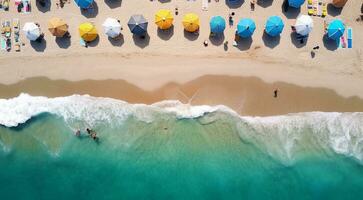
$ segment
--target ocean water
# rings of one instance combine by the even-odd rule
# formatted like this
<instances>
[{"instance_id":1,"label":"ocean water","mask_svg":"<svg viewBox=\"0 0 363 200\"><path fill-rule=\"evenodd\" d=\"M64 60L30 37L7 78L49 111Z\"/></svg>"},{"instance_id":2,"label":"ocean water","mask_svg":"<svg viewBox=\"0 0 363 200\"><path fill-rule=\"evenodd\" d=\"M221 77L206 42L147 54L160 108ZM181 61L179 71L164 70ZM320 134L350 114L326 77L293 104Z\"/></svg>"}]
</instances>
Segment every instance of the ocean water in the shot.
<instances>
[{"instance_id":1,"label":"ocean water","mask_svg":"<svg viewBox=\"0 0 363 200\"><path fill-rule=\"evenodd\" d=\"M189 106L176 101L166 101L151 105L136 105L112 99L77 95L55 98L37 97L22 94L17 98L0 100L0 199L88 199L291 199L363 199L363 113L325 113L319 112L301 113L270 117L258 117L240 116L225 106ZM88 127L94 129L100 138L98 142L92 141L83 130ZM81 128L83 134L76 138L74 131Z\"/></svg>"}]
</instances>

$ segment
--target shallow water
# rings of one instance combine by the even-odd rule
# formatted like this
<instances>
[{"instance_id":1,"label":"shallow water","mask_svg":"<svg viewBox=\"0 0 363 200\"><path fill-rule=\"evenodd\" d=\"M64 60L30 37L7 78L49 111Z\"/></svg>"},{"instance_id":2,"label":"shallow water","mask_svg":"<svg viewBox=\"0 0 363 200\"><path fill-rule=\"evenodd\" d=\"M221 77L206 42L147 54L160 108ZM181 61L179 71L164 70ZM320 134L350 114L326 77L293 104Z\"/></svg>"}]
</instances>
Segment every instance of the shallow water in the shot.
<instances>
[{"instance_id":1,"label":"shallow water","mask_svg":"<svg viewBox=\"0 0 363 200\"><path fill-rule=\"evenodd\" d=\"M363 113L303 113L283 116L259 118L241 117L224 107L192 107L174 102L165 102L149 106L143 105L132 105L114 100L81 96L58 99L37 98L23 95L22 99L0 100L0 122L4 125L0 128L0 192L2 199L204 199L363 199L363 167L362 163L363 145ZM90 126L98 132L99 142L93 142L84 131L81 137L77 137L73 134L75 129ZM75 105L76 109L70 108Z\"/></svg>"}]
</instances>

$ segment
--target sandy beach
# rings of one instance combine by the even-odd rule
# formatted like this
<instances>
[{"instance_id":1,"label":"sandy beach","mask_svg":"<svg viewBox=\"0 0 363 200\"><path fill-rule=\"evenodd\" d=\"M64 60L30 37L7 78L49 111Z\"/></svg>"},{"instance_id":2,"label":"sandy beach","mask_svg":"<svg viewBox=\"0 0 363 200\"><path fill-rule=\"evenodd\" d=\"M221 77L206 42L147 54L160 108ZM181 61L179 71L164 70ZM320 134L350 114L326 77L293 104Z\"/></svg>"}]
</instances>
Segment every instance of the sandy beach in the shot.
<instances>
[{"instance_id":1,"label":"sandy beach","mask_svg":"<svg viewBox=\"0 0 363 200\"><path fill-rule=\"evenodd\" d=\"M70 95L75 93L117 98L134 103L152 103L167 99L178 99L185 103L195 94L192 104L224 104L243 114L250 115L269 115L308 111L363 111L363 54L362 50L363 40L359 35L363 32L363 23L354 21L360 14L361 1L349 1L341 11L328 7L328 15L325 19L313 16L314 28L306 43L300 45L291 34L290 26L298 15L308 13L305 4L300 11L290 10L286 13L282 12L282 0L269 1L257 5L255 11L251 11L247 1L233 9L223 1L217 2L211 1L207 11L202 11L202 1L170 1L164 3L159 1L137 1L127 0L112 2L97 1L94 14L83 14L73 2L60 9L53 2L50 7L44 10L32 2L32 12L28 14L18 14L12 3L9 12L1 11L1 19L19 18L21 23L34 21L39 23L45 33L45 41L41 44L31 43L21 34L24 45L21 52L0 52L0 97L7 98L16 96L25 91L33 95L56 96ZM210 16L219 15L226 17L232 10L237 14L234 18L236 24L240 18L249 17L256 21L257 28L252 38L241 42L236 48L232 46L235 27L227 27L224 36L217 41L208 38ZM335 18L342 19L346 25L354 30L354 49L338 49L330 41L323 38L324 34L323 21ZM175 17L173 30L167 32L159 32L153 21L155 12L162 8L173 10L177 5L180 14ZM148 36L145 40L133 37L126 25L130 15L142 13L149 21ZM56 39L46 30L47 22L51 17L60 17L69 23L72 38L68 41ZM78 24L89 21L93 22L99 30L99 38L90 44L90 48L84 48L79 43ZM263 29L265 21L270 15L280 15L285 23L285 28L280 37L273 39L266 37ZM108 16L121 19L123 40L113 41L104 34L101 25ZM184 32L181 22L182 15L189 12L195 12L201 17L200 36L193 36ZM313 59L311 56L311 49L317 45L321 46ZM277 99L273 98L273 92L278 87L281 96ZM210 46L204 47L202 43L206 39L210 40ZM230 42L227 47L223 45L224 40Z\"/></svg>"}]
</instances>

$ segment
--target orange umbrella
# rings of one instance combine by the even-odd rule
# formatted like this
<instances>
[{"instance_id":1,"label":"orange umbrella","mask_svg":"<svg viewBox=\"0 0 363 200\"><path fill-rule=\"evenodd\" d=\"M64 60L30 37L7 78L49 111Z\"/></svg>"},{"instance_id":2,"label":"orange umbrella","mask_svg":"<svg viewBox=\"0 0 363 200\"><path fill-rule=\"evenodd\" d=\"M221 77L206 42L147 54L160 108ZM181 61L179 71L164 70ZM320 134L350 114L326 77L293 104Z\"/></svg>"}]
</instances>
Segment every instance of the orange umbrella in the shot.
<instances>
[{"instance_id":1,"label":"orange umbrella","mask_svg":"<svg viewBox=\"0 0 363 200\"><path fill-rule=\"evenodd\" d=\"M340 8L341 8L345 5L348 0L333 0L332 3L335 7Z\"/></svg>"},{"instance_id":2,"label":"orange umbrella","mask_svg":"<svg viewBox=\"0 0 363 200\"><path fill-rule=\"evenodd\" d=\"M59 37L63 37L68 31L68 25L62 19L58 18L53 18L49 20L48 25L48 29L52 34L54 36Z\"/></svg>"}]
</instances>

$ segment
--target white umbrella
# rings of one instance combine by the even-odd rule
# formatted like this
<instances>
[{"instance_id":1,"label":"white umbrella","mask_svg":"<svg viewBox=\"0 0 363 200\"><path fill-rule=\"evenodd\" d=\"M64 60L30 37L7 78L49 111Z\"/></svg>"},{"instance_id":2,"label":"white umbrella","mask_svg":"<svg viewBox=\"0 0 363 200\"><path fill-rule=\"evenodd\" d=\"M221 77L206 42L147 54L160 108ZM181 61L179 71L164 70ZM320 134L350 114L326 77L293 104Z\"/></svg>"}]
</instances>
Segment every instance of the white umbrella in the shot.
<instances>
[{"instance_id":1,"label":"white umbrella","mask_svg":"<svg viewBox=\"0 0 363 200\"><path fill-rule=\"evenodd\" d=\"M41 33L40 29L36 24L32 22L28 22L27 24L26 22L23 28L23 32L24 31L26 36L29 40L34 41L38 39L40 37Z\"/></svg>"},{"instance_id":2,"label":"white umbrella","mask_svg":"<svg viewBox=\"0 0 363 200\"><path fill-rule=\"evenodd\" d=\"M104 22L102 26L104 27L105 34L112 38L114 38L120 35L121 31L121 26L119 22L116 19L112 18L107 18Z\"/></svg>"},{"instance_id":3,"label":"white umbrella","mask_svg":"<svg viewBox=\"0 0 363 200\"><path fill-rule=\"evenodd\" d=\"M313 28L313 21L311 17L307 15L300 15L297 19L295 25L295 29L297 34L304 36L308 35L312 30Z\"/></svg>"}]
</instances>

